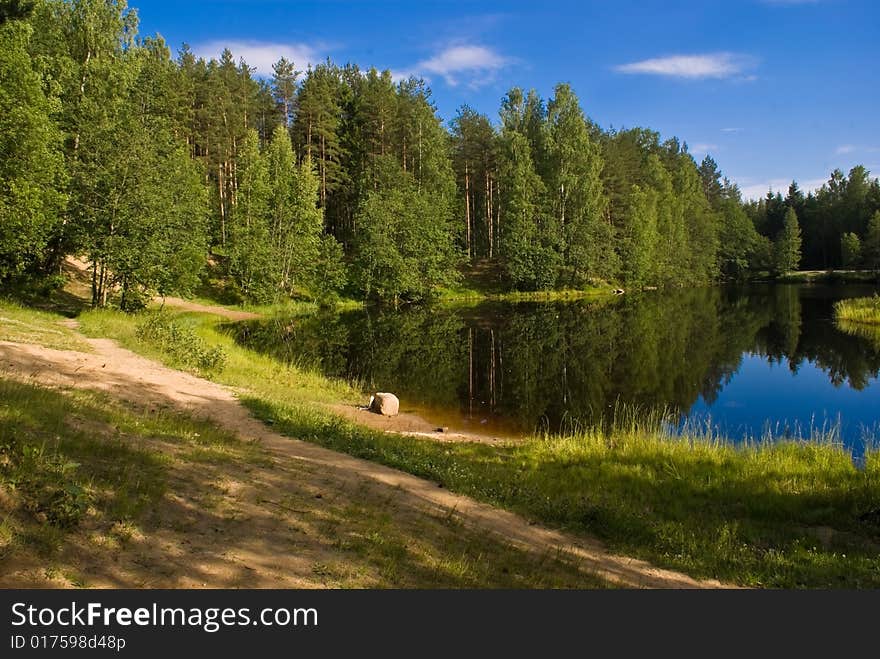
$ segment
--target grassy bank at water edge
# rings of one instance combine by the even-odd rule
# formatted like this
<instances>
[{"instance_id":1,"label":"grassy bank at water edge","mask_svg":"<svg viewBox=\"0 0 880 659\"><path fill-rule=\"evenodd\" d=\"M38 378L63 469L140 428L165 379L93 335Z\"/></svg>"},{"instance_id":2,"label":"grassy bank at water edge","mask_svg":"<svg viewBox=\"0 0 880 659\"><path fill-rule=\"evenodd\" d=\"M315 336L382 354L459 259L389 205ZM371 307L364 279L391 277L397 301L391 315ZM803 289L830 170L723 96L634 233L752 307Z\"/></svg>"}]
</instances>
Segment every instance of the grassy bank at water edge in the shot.
<instances>
[{"instance_id":1,"label":"grassy bank at water edge","mask_svg":"<svg viewBox=\"0 0 880 659\"><path fill-rule=\"evenodd\" d=\"M835 319L839 321L854 323L880 324L880 295L875 294L871 297L842 300L836 303L834 307Z\"/></svg>"},{"instance_id":2,"label":"grassy bank at water edge","mask_svg":"<svg viewBox=\"0 0 880 659\"><path fill-rule=\"evenodd\" d=\"M210 374L212 379L238 387L252 411L282 433L392 466L435 481L444 487L517 512L548 525L601 538L615 549L702 577L714 577L746 585L776 587L880 587L880 456L868 451L863 467L855 466L846 450L832 443L781 442L734 447L718 438L702 436L672 437L663 431L660 418L635 415L628 421L607 429L591 428L563 437L536 437L499 446L468 443L455 444L375 432L340 419L312 403L364 401L364 395L355 384L328 379L314 372L286 365L237 345L220 328L220 320L203 314L176 315L176 322L190 325L209 347L222 346L227 358L224 370ZM104 311L85 313L80 320L88 334L114 337L130 348L173 364L176 360L159 346L138 340L136 328L145 318Z\"/></svg>"}]
</instances>

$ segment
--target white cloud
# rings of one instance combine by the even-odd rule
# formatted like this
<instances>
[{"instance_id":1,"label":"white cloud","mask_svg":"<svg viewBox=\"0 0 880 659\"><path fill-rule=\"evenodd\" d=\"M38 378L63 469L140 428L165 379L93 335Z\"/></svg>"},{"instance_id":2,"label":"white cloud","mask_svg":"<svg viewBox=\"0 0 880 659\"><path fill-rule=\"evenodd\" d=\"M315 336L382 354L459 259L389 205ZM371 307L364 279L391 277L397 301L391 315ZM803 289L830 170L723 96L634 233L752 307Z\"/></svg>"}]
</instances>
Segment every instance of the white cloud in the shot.
<instances>
[{"instance_id":1,"label":"white cloud","mask_svg":"<svg viewBox=\"0 0 880 659\"><path fill-rule=\"evenodd\" d=\"M719 129L722 131L720 132L729 133L735 133L740 132L744 129L740 127L726 127Z\"/></svg>"},{"instance_id":2,"label":"white cloud","mask_svg":"<svg viewBox=\"0 0 880 659\"><path fill-rule=\"evenodd\" d=\"M410 69L393 72L395 78L404 78L414 75L428 77L427 73L441 76L448 85L457 86L462 78L467 78L469 86L478 86L490 82L499 70L513 63L513 59L500 54L490 48L479 45L454 45L446 48L432 57L419 62Z\"/></svg>"},{"instance_id":3,"label":"white cloud","mask_svg":"<svg viewBox=\"0 0 880 659\"><path fill-rule=\"evenodd\" d=\"M740 184L740 190L744 199L759 199L765 197L768 191L775 193L778 191L785 196L793 179L786 179L778 178L759 183L751 184ZM801 191L805 194L817 190L827 182L827 178L817 178L805 180L796 180ZM747 182L751 179L743 179L743 183Z\"/></svg>"},{"instance_id":4,"label":"white cloud","mask_svg":"<svg viewBox=\"0 0 880 659\"><path fill-rule=\"evenodd\" d=\"M855 153L875 153L880 152L880 148L871 146L845 144L836 148L835 155L847 155Z\"/></svg>"},{"instance_id":5,"label":"white cloud","mask_svg":"<svg viewBox=\"0 0 880 659\"><path fill-rule=\"evenodd\" d=\"M746 70L756 65L756 60L749 56L726 52L715 53L684 55L674 55L644 60L616 66L615 70L621 73L655 75L688 79L721 79L739 76ZM743 80L752 80L754 76L748 76Z\"/></svg>"},{"instance_id":6,"label":"white cloud","mask_svg":"<svg viewBox=\"0 0 880 659\"><path fill-rule=\"evenodd\" d=\"M241 40L217 40L201 44L193 48L194 55L208 59L217 59L225 48L229 49L237 61L241 58L261 76L272 76L272 65L282 57L294 63L297 69L304 70L310 65L314 65L324 58L319 55L316 47L308 44L300 43L277 43Z\"/></svg>"},{"instance_id":7,"label":"white cloud","mask_svg":"<svg viewBox=\"0 0 880 659\"><path fill-rule=\"evenodd\" d=\"M389 71L394 82L397 83L404 81L414 75L413 72L406 70L393 70L393 69Z\"/></svg>"},{"instance_id":8,"label":"white cloud","mask_svg":"<svg viewBox=\"0 0 880 659\"><path fill-rule=\"evenodd\" d=\"M691 145L689 145L689 149L692 154L707 154L712 151L717 151L719 147L717 144L707 143L698 143Z\"/></svg>"}]
</instances>

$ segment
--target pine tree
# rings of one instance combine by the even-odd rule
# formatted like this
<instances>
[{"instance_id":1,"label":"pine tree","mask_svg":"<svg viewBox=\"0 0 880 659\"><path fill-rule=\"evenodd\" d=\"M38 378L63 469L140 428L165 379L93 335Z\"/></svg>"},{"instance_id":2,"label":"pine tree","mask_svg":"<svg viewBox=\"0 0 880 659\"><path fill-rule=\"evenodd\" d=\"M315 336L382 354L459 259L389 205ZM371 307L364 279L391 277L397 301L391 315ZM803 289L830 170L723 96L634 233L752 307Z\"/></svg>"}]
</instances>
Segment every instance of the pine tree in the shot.
<instances>
[{"instance_id":1,"label":"pine tree","mask_svg":"<svg viewBox=\"0 0 880 659\"><path fill-rule=\"evenodd\" d=\"M715 161L711 156L707 154L702 161L699 168L699 172L705 196L713 208L717 208L720 203L722 195L721 174Z\"/></svg>"},{"instance_id":2,"label":"pine tree","mask_svg":"<svg viewBox=\"0 0 880 659\"><path fill-rule=\"evenodd\" d=\"M865 266L874 269L880 269L880 209L873 214L869 223L863 243L863 255Z\"/></svg>"},{"instance_id":3,"label":"pine tree","mask_svg":"<svg viewBox=\"0 0 880 659\"><path fill-rule=\"evenodd\" d=\"M774 251L775 255L774 268L776 273L780 274L797 269L799 265L801 256L801 233L796 212L790 208L785 212L783 227L775 240Z\"/></svg>"},{"instance_id":4,"label":"pine tree","mask_svg":"<svg viewBox=\"0 0 880 659\"><path fill-rule=\"evenodd\" d=\"M420 191L412 174L404 171L392 156L380 156L376 158L374 177L377 187L366 195L358 212L354 270L355 283L367 298L377 298L398 304L402 300L418 300L428 298L436 287L454 283L459 251L455 248L453 228L448 206L437 195Z\"/></svg>"},{"instance_id":5,"label":"pine tree","mask_svg":"<svg viewBox=\"0 0 880 659\"><path fill-rule=\"evenodd\" d=\"M531 156L531 149L526 135L505 127L500 155L499 177L504 182L503 191L500 201L505 222L505 227L500 244L500 251L507 278L514 288L524 290L536 290L552 288L556 282L559 266L559 254L556 243L557 232L548 230L551 219L544 214L545 192L543 182L535 171Z\"/></svg>"},{"instance_id":6,"label":"pine tree","mask_svg":"<svg viewBox=\"0 0 880 659\"><path fill-rule=\"evenodd\" d=\"M846 268L854 268L859 266L861 262L862 253L862 246L858 235L850 232L844 234L841 238L842 265Z\"/></svg>"},{"instance_id":7,"label":"pine tree","mask_svg":"<svg viewBox=\"0 0 880 659\"><path fill-rule=\"evenodd\" d=\"M611 242L611 228L605 217L606 202L601 181L602 159L599 147L592 139L577 98L568 85L560 84L555 89L555 97L548 103L547 132L548 174L545 181L550 199L551 211L558 220L563 260L568 285L580 285L595 277L611 277L616 270L616 261Z\"/></svg>"},{"instance_id":8,"label":"pine tree","mask_svg":"<svg viewBox=\"0 0 880 659\"><path fill-rule=\"evenodd\" d=\"M239 184L237 200L232 214L229 219L228 256L227 266L229 275L239 293L246 299L263 302L270 301L278 295L278 264L272 242L269 224L269 211L272 200L272 192L266 160L260 152L258 133L252 129L246 135L236 163Z\"/></svg>"},{"instance_id":9,"label":"pine tree","mask_svg":"<svg viewBox=\"0 0 880 659\"><path fill-rule=\"evenodd\" d=\"M637 287L653 283L656 277L655 266L657 259L656 252L659 239L657 224L657 193L649 188L645 190L634 184L625 206L627 210L619 238L622 269L622 278L627 285Z\"/></svg>"},{"instance_id":10,"label":"pine tree","mask_svg":"<svg viewBox=\"0 0 880 659\"><path fill-rule=\"evenodd\" d=\"M297 87L297 78L303 72L295 70L294 63L283 57L273 64L272 92L285 127L290 127L294 114L295 108L294 104Z\"/></svg>"},{"instance_id":11,"label":"pine tree","mask_svg":"<svg viewBox=\"0 0 880 659\"><path fill-rule=\"evenodd\" d=\"M496 186L499 177L496 168L496 133L487 117L465 105L461 107L451 123L453 163L459 188L463 193L465 228L465 245L468 256L473 259L496 256L498 240Z\"/></svg>"},{"instance_id":12,"label":"pine tree","mask_svg":"<svg viewBox=\"0 0 880 659\"><path fill-rule=\"evenodd\" d=\"M342 163L345 153L340 141L341 115L341 83L338 69L328 64L322 64L308 71L298 92L296 102L297 110L293 130L297 147L302 158L310 160L316 167L320 181L319 192L320 206L326 210L332 203L331 196L346 181L346 172ZM327 220L329 229L338 237L345 239L350 229L338 213L329 212Z\"/></svg>"}]
</instances>

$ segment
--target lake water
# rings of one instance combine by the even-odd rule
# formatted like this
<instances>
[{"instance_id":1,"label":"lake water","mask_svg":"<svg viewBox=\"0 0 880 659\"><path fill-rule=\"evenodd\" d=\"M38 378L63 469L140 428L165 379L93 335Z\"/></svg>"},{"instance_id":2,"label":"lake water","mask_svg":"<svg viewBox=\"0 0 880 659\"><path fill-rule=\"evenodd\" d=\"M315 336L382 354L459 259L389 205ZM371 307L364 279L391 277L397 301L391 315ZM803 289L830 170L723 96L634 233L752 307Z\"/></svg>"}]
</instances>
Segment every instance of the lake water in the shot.
<instances>
[{"instance_id":1,"label":"lake water","mask_svg":"<svg viewBox=\"0 0 880 659\"><path fill-rule=\"evenodd\" d=\"M805 438L830 430L857 454L863 450L865 439L880 435L880 332L843 330L832 321L832 304L839 299L873 294L872 286L756 285L745 287L712 287L620 296L612 300L556 303L485 304L471 307L414 308L403 311L373 309L303 318L280 317L234 325L236 340L286 361L317 367L327 375L359 379L367 389L396 392L404 410L418 411L434 423L454 429L522 434L538 429L563 430L580 422L595 423L631 406L671 410L679 423L711 428L733 440L785 435Z\"/></svg>"}]
</instances>

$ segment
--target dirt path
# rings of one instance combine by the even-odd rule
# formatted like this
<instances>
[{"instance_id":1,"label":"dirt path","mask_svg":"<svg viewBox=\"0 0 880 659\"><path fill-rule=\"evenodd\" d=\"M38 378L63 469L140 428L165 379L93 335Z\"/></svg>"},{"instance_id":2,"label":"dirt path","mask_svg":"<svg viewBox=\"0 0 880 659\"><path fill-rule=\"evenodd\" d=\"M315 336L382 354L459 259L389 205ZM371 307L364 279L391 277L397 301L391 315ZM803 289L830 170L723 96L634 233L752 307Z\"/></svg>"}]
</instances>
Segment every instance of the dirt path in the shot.
<instances>
[{"instance_id":1,"label":"dirt path","mask_svg":"<svg viewBox=\"0 0 880 659\"><path fill-rule=\"evenodd\" d=\"M490 444L498 444L510 441L507 437L454 430L433 424L417 413L403 411L393 417L384 416L373 413L363 407L347 404L327 404L326 408L335 414L350 420L360 425L384 432L417 437L424 437L440 442L466 442Z\"/></svg>"},{"instance_id":2,"label":"dirt path","mask_svg":"<svg viewBox=\"0 0 880 659\"><path fill-rule=\"evenodd\" d=\"M628 587L671 588L714 588L727 586L716 581L700 581L683 574L655 567L646 562L611 553L598 542L552 530L530 522L522 517L447 491L428 481L375 463L369 462L275 433L253 417L237 400L234 392L224 386L171 369L126 350L107 339L91 339L94 353L54 350L32 345L0 342L0 370L13 371L44 384L101 390L134 404L184 409L194 415L210 419L247 440L257 440L270 451L305 465L324 479L328 488L335 491L356 492L361 488L379 486L390 499L422 511L456 517L466 526L488 533L518 548L544 556L557 551L570 555L585 569L608 581ZM262 556L262 562L271 561L271 557Z\"/></svg>"},{"instance_id":3,"label":"dirt path","mask_svg":"<svg viewBox=\"0 0 880 659\"><path fill-rule=\"evenodd\" d=\"M248 320L261 318L260 314L250 312L235 310L220 306L210 305L205 305L178 297L169 296L164 298L158 297L153 300L158 304L169 306L180 310L213 314L233 321Z\"/></svg>"}]
</instances>

